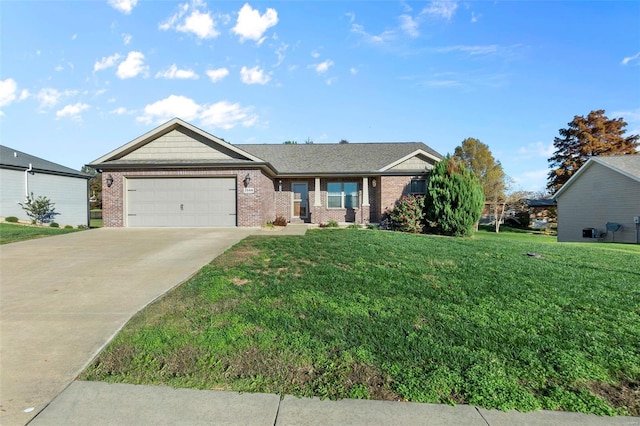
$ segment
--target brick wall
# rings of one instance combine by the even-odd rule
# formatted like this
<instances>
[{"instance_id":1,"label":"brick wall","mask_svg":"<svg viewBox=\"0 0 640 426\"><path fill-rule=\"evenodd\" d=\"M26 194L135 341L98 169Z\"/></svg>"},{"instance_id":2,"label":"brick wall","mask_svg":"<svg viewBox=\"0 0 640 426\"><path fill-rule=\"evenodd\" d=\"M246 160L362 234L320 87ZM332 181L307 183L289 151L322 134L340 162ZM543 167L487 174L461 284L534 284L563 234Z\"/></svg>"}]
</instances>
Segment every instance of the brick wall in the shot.
<instances>
[{"instance_id":1,"label":"brick wall","mask_svg":"<svg viewBox=\"0 0 640 426\"><path fill-rule=\"evenodd\" d=\"M275 218L275 209L274 202L275 192L272 180L260 170L231 169L219 170L211 170L202 169L198 170L148 170L106 171L102 174L103 184L103 227L125 227L124 213L125 195L125 179L139 177L212 177L221 176L228 177L235 176L237 181L237 225L241 227L257 227L262 226ZM243 180L248 173L251 179L249 188L253 188L254 193L244 193L244 188ZM114 181L110 189L106 184L107 176L112 176Z\"/></svg>"}]
</instances>

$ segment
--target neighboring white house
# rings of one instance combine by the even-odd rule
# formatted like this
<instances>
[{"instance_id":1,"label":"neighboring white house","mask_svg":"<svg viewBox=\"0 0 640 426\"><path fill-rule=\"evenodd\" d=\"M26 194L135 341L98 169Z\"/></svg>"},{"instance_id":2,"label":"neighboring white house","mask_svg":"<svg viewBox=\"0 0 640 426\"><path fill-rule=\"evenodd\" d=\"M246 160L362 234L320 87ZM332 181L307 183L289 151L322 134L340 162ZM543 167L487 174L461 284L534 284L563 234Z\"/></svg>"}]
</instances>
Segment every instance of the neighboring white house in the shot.
<instances>
[{"instance_id":1,"label":"neighboring white house","mask_svg":"<svg viewBox=\"0 0 640 426\"><path fill-rule=\"evenodd\" d=\"M61 225L70 225L75 226L82 225L89 226L88 181L91 176L64 166L0 145L0 217L15 216L22 220L30 220L19 204L25 202L27 195L33 193L34 197L44 196L51 200L57 214L53 220Z\"/></svg>"},{"instance_id":2,"label":"neighboring white house","mask_svg":"<svg viewBox=\"0 0 640 426\"><path fill-rule=\"evenodd\" d=\"M640 154L635 155L609 156L592 157L569 179L553 197L557 201L558 241L565 242L593 242L597 241L639 243L640 215Z\"/></svg>"}]
</instances>

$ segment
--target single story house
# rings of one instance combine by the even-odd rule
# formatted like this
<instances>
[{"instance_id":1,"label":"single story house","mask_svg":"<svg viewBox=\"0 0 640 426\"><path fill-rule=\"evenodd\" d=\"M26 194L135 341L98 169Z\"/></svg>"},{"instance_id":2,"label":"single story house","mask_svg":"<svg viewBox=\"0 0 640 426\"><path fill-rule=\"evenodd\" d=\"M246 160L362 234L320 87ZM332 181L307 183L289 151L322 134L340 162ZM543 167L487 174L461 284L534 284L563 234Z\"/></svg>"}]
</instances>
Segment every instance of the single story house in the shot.
<instances>
[{"instance_id":1,"label":"single story house","mask_svg":"<svg viewBox=\"0 0 640 426\"><path fill-rule=\"evenodd\" d=\"M293 223L326 223L332 220L341 223L378 223L385 209L394 207L396 201L404 194L424 194L426 189L426 181L429 171L443 156L422 143L274 144L233 145L180 119L175 118L88 164L103 172L103 226L111 227L260 227L280 216Z\"/></svg>"},{"instance_id":2,"label":"single story house","mask_svg":"<svg viewBox=\"0 0 640 426\"><path fill-rule=\"evenodd\" d=\"M14 216L22 220L30 220L19 203L25 203L27 197L32 194L36 197L43 196L48 198L54 205L54 209L59 215L54 216L54 221L62 225L69 225L76 226L80 225L89 226L88 182L91 176L81 172L5 146L0 146L0 217L7 217Z\"/></svg>"},{"instance_id":3,"label":"single story house","mask_svg":"<svg viewBox=\"0 0 640 426\"><path fill-rule=\"evenodd\" d=\"M557 203L558 241L567 242L609 241L633 243L639 243L640 211L640 154L633 155L609 156L599 156L591 158L552 196Z\"/></svg>"},{"instance_id":4,"label":"single story house","mask_svg":"<svg viewBox=\"0 0 640 426\"><path fill-rule=\"evenodd\" d=\"M542 199L527 199L526 202L529 209L529 214L530 226L534 229L548 229L551 225L551 224L556 222L556 203L554 199L550 198L546 198Z\"/></svg>"}]
</instances>

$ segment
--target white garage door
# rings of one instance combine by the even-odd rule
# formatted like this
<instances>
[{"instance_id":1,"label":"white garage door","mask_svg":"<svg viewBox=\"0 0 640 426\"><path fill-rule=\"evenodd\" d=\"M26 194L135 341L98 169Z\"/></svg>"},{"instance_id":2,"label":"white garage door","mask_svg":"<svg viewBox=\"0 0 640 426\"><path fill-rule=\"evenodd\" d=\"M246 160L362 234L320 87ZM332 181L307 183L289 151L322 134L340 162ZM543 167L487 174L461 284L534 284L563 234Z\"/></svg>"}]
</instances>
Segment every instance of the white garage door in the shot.
<instances>
[{"instance_id":1,"label":"white garage door","mask_svg":"<svg viewBox=\"0 0 640 426\"><path fill-rule=\"evenodd\" d=\"M236 178L139 178L137 179L127 179L127 227L229 227L236 226Z\"/></svg>"}]
</instances>

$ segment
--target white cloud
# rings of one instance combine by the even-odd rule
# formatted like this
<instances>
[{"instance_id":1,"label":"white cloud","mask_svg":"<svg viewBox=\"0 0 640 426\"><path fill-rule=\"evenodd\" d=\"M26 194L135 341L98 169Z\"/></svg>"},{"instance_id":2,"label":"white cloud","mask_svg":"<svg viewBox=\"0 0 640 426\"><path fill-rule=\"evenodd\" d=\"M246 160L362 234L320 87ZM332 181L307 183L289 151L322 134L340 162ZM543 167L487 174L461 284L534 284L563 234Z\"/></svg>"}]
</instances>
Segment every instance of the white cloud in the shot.
<instances>
[{"instance_id":1,"label":"white cloud","mask_svg":"<svg viewBox=\"0 0 640 426\"><path fill-rule=\"evenodd\" d=\"M257 66L250 69L243 65L240 72L242 82L246 84L259 84L263 85L270 81L270 75L264 73L264 71Z\"/></svg>"},{"instance_id":2,"label":"white cloud","mask_svg":"<svg viewBox=\"0 0 640 426\"><path fill-rule=\"evenodd\" d=\"M73 37L72 35L71 40L76 40L77 38L77 34L73 34Z\"/></svg>"},{"instance_id":3,"label":"white cloud","mask_svg":"<svg viewBox=\"0 0 640 426\"><path fill-rule=\"evenodd\" d=\"M243 107L238 103L230 103L226 101L220 101L203 109L201 116L201 120L204 125L211 126L228 130L240 124L244 127L251 127L257 122L257 116L251 112L251 108Z\"/></svg>"},{"instance_id":4,"label":"white cloud","mask_svg":"<svg viewBox=\"0 0 640 426\"><path fill-rule=\"evenodd\" d=\"M187 121L195 120L199 115L201 108L196 102L189 98L183 96L171 95L164 99L148 105L144 109L144 115L136 118L139 121L149 124L153 122L162 122L167 121L175 117L179 117Z\"/></svg>"},{"instance_id":5,"label":"white cloud","mask_svg":"<svg viewBox=\"0 0 640 426\"><path fill-rule=\"evenodd\" d=\"M115 109L110 111L111 114L120 115L122 115L131 114L135 112L124 107L119 107Z\"/></svg>"},{"instance_id":6,"label":"white cloud","mask_svg":"<svg viewBox=\"0 0 640 426\"><path fill-rule=\"evenodd\" d=\"M110 67L114 66L121 56L117 53L115 54L107 57L103 57L100 61L95 62L94 67L94 72L109 68Z\"/></svg>"},{"instance_id":7,"label":"white cloud","mask_svg":"<svg viewBox=\"0 0 640 426\"><path fill-rule=\"evenodd\" d=\"M318 64L314 64L313 66L316 72L320 74L327 72L330 67L334 65L334 62L331 60L326 60Z\"/></svg>"},{"instance_id":8,"label":"white cloud","mask_svg":"<svg viewBox=\"0 0 640 426\"><path fill-rule=\"evenodd\" d=\"M187 69L180 69L173 63L167 70L156 73L156 78L173 79L198 79L199 77L193 70Z\"/></svg>"},{"instance_id":9,"label":"white cloud","mask_svg":"<svg viewBox=\"0 0 640 426\"><path fill-rule=\"evenodd\" d=\"M367 42L373 44L378 44L393 40L396 38L396 33L392 30L386 30L378 35L371 34L365 31L363 25L353 23L351 28L351 32L360 35Z\"/></svg>"},{"instance_id":10,"label":"white cloud","mask_svg":"<svg viewBox=\"0 0 640 426\"><path fill-rule=\"evenodd\" d=\"M231 29L234 33L240 36L240 41L249 40L257 41L259 45L264 40L263 36L267 29L274 26L278 23L278 18L277 11L272 8L268 8L262 16L257 9L253 9L248 3L245 3L238 13L237 24Z\"/></svg>"},{"instance_id":11,"label":"white cloud","mask_svg":"<svg viewBox=\"0 0 640 426\"><path fill-rule=\"evenodd\" d=\"M537 158L548 158L552 155L555 150L553 143L545 143L538 141L519 148L517 154L517 159L519 160Z\"/></svg>"},{"instance_id":12,"label":"white cloud","mask_svg":"<svg viewBox=\"0 0 640 426\"><path fill-rule=\"evenodd\" d=\"M87 110L91 107L87 104L81 103L77 103L75 104L71 104L64 107L56 112L56 116L59 120L59 118L68 117L77 120L81 119L80 115L82 112Z\"/></svg>"},{"instance_id":13,"label":"white cloud","mask_svg":"<svg viewBox=\"0 0 640 426\"><path fill-rule=\"evenodd\" d=\"M40 103L40 108L50 108L56 106L60 99L63 95L72 95L73 93L69 91L62 93L52 87L48 87L40 90L36 96L36 98Z\"/></svg>"},{"instance_id":14,"label":"white cloud","mask_svg":"<svg viewBox=\"0 0 640 426\"><path fill-rule=\"evenodd\" d=\"M419 26L418 22L409 15L402 15L399 17L400 21L400 25L401 29L411 37L415 38L419 36L418 26Z\"/></svg>"},{"instance_id":15,"label":"white cloud","mask_svg":"<svg viewBox=\"0 0 640 426\"><path fill-rule=\"evenodd\" d=\"M442 53L457 52L455 51L467 53L471 55L492 54L497 53L498 49L498 45L481 45L473 46L459 45L455 45L435 49L436 52Z\"/></svg>"},{"instance_id":16,"label":"white cloud","mask_svg":"<svg viewBox=\"0 0 640 426\"><path fill-rule=\"evenodd\" d=\"M12 78L8 78L0 81L0 107L6 106L13 102L16 98L17 87L17 83Z\"/></svg>"},{"instance_id":17,"label":"white cloud","mask_svg":"<svg viewBox=\"0 0 640 426\"><path fill-rule=\"evenodd\" d=\"M223 68L214 69L206 71L207 76L210 78L213 83L215 83L221 80L226 77L229 73L228 69L227 69L223 67Z\"/></svg>"},{"instance_id":18,"label":"white cloud","mask_svg":"<svg viewBox=\"0 0 640 426\"><path fill-rule=\"evenodd\" d=\"M274 67L279 67L285 58L285 53L289 46L290 45L284 44L286 43L281 43L281 44L275 51L276 57L277 55L278 60Z\"/></svg>"},{"instance_id":19,"label":"white cloud","mask_svg":"<svg viewBox=\"0 0 640 426\"><path fill-rule=\"evenodd\" d=\"M126 59L119 64L116 74L120 79L124 79L131 78L135 77L141 74L146 74L148 71L148 67L144 65L144 56L141 52L133 51L128 54Z\"/></svg>"},{"instance_id":20,"label":"white cloud","mask_svg":"<svg viewBox=\"0 0 640 426\"><path fill-rule=\"evenodd\" d=\"M318 51L314 51L310 53L311 57L315 58L319 58L320 57L320 53L316 52Z\"/></svg>"},{"instance_id":21,"label":"white cloud","mask_svg":"<svg viewBox=\"0 0 640 426\"><path fill-rule=\"evenodd\" d=\"M472 12L471 17L470 23L474 23L478 22L480 15L476 15L475 12Z\"/></svg>"},{"instance_id":22,"label":"white cloud","mask_svg":"<svg viewBox=\"0 0 640 426\"><path fill-rule=\"evenodd\" d=\"M351 67L350 70L351 75L356 75L358 73L358 69L357 69L353 67Z\"/></svg>"},{"instance_id":23,"label":"white cloud","mask_svg":"<svg viewBox=\"0 0 640 426\"><path fill-rule=\"evenodd\" d=\"M209 105L199 105L192 99L182 96L172 95L164 99L144 107L144 115L137 117L137 121L142 122L147 124L164 122L174 117L179 117L188 121L193 121L198 120L204 125L225 129L230 129L238 125L246 127L252 126L257 122L258 118L252 111L252 107L243 107L238 103L231 103L227 101L222 101ZM113 111L124 111L119 108Z\"/></svg>"},{"instance_id":24,"label":"white cloud","mask_svg":"<svg viewBox=\"0 0 640 426\"><path fill-rule=\"evenodd\" d=\"M549 170L545 168L521 173L517 175L512 177L514 182L516 186L522 190L531 191L543 191L546 187Z\"/></svg>"},{"instance_id":25,"label":"white cloud","mask_svg":"<svg viewBox=\"0 0 640 426\"><path fill-rule=\"evenodd\" d=\"M26 89L23 89L20 94L18 101L21 101L26 99L31 96L30 92Z\"/></svg>"},{"instance_id":26,"label":"white cloud","mask_svg":"<svg viewBox=\"0 0 640 426\"><path fill-rule=\"evenodd\" d=\"M620 63L623 65L627 65L631 63L631 64L640 65L640 52L638 52L638 53L632 56L623 58L622 62Z\"/></svg>"},{"instance_id":27,"label":"white cloud","mask_svg":"<svg viewBox=\"0 0 640 426\"><path fill-rule=\"evenodd\" d=\"M59 72L65 69L64 68L62 65L61 65L56 66L54 69L54 70L58 72Z\"/></svg>"},{"instance_id":28,"label":"white cloud","mask_svg":"<svg viewBox=\"0 0 640 426\"><path fill-rule=\"evenodd\" d=\"M133 37L133 36L129 34L123 33L122 36L124 45L128 45L131 41Z\"/></svg>"},{"instance_id":29,"label":"white cloud","mask_svg":"<svg viewBox=\"0 0 640 426\"><path fill-rule=\"evenodd\" d=\"M422 10L421 14L426 14L440 18L450 20L453 16L459 4L455 1L444 1L433 1L426 7Z\"/></svg>"},{"instance_id":30,"label":"white cloud","mask_svg":"<svg viewBox=\"0 0 640 426\"><path fill-rule=\"evenodd\" d=\"M115 9L125 14L130 14L133 9L136 5L138 0L109 0L108 2L110 6L111 6Z\"/></svg>"},{"instance_id":31,"label":"white cloud","mask_svg":"<svg viewBox=\"0 0 640 426\"><path fill-rule=\"evenodd\" d=\"M158 26L162 30L176 29L176 31L195 34L198 38L202 39L215 38L220 34L215 28L215 23L210 12L206 10L206 4L199 0L193 0L190 4L186 3L180 5L177 12Z\"/></svg>"}]
</instances>

